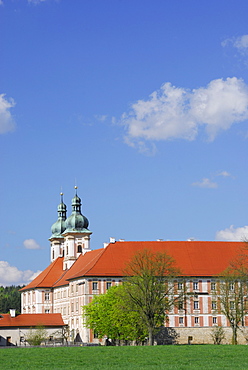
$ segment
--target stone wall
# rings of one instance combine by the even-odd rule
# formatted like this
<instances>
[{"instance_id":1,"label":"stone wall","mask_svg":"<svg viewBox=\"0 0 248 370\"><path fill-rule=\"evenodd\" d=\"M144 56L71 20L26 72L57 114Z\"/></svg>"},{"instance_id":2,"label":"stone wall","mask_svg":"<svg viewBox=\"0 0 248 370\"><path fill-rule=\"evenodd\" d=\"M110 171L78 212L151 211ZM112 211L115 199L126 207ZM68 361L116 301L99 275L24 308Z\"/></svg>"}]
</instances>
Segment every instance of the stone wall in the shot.
<instances>
[{"instance_id":1,"label":"stone wall","mask_svg":"<svg viewBox=\"0 0 248 370\"><path fill-rule=\"evenodd\" d=\"M164 328L160 331L156 337L157 344L213 344L213 340L211 336L212 330L213 332L214 327L204 327L206 328L198 327L189 327L185 328L181 327L180 328ZM232 331L230 327L224 327L225 337L221 344L232 344ZM247 344L245 337L241 331L242 330L238 330L238 344ZM246 329L246 333L248 337L248 332Z\"/></svg>"}]
</instances>

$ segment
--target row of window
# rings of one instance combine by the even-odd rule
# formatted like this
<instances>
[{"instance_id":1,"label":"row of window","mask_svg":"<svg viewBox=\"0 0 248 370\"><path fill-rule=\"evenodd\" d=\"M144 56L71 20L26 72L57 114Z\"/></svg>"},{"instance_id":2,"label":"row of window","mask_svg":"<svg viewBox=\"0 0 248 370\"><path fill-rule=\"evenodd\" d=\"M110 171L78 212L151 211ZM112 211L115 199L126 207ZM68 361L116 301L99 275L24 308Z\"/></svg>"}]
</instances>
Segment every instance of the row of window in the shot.
<instances>
[{"instance_id":1,"label":"row of window","mask_svg":"<svg viewBox=\"0 0 248 370\"><path fill-rule=\"evenodd\" d=\"M77 248L77 253L82 253L82 245L78 245ZM56 258L55 257L55 252L53 248L52 253L52 259ZM68 249L68 244L66 247L66 254L67 256L69 252ZM64 258L64 248L62 251L62 255Z\"/></svg>"},{"instance_id":2,"label":"row of window","mask_svg":"<svg viewBox=\"0 0 248 370\"><path fill-rule=\"evenodd\" d=\"M199 290L199 286L198 282L193 282L193 290ZM178 282L178 290L183 290L184 286L184 283L182 282ZM211 284L211 291L215 291L216 289L216 284L217 283L213 282Z\"/></svg>"},{"instance_id":3,"label":"row of window","mask_svg":"<svg viewBox=\"0 0 248 370\"><path fill-rule=\"evenodd\" d=\"M199 308L199 301L193 301L193 308L194 310L198 310ZM217 301L212 301L211 304L211 308L212 310L216 310L217 308ZM184 308L183 300L182 302L181 300L178 304L178 308L179 310L183 310ZM229 302L230 308L231 309L235 309L235 301L231 301Z\"/></svg>"},{"instance_id":4,"label":"row of window","mask_svg":"<svg viewBox=\"0 0 248 370\"><path fill-rule=\"evenodd\" d=\"M195 324L199 324L200 323L199 318L200 317L194 317L194 322ZM179 324L184 324L184 317L179 317ZM212 319L212 323L215 324L217 324L217 317L213 317Z\"/></svg>"},{"instance_id":5,"label":"row of window","mask_svg":"<svg viewBox=\"0 0 248 370\"><path fill-rule=\"evenodd\" d=\"M92 282L92 290L95 291L99 289L99 287L98 282ZM106 288L107 290L112 286L112 282L106 282Z\"/></svg>"},{"instance_id":6,"label":"row of window","mask_svg":"<svg viewBox=\"0 0 248 370\"><path fill-rule=\"evenodd\" d=\"M211 282L210 287L211 291L215 291L216 289L216 284L215 282ZM193 282L193 290L199 290L199 286L198 282ZM182 282L178 282L178 290L183 290L184 286L184 283ZM235 284L233 283L229 283L229 290L233 291L235 287Z\"/></svg>"}]
</instances>

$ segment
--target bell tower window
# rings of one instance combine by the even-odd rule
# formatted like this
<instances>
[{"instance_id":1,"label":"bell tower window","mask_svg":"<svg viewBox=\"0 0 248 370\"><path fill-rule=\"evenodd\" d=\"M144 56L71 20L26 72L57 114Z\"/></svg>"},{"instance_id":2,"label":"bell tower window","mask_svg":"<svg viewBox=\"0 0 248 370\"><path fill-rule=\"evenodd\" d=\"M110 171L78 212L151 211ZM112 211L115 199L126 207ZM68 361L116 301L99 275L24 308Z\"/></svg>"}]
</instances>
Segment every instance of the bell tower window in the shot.
<instances>
[{"instance_id":1,"label":"bell tower window","mask_svg":"<svg viewBox=\"0 0 248 370\"><path fill-rule=\"evenodd\" d=\"M82 245L78 245L77 247L77 251L78 253L82 253Z\"/></svg>"}]
</instances>

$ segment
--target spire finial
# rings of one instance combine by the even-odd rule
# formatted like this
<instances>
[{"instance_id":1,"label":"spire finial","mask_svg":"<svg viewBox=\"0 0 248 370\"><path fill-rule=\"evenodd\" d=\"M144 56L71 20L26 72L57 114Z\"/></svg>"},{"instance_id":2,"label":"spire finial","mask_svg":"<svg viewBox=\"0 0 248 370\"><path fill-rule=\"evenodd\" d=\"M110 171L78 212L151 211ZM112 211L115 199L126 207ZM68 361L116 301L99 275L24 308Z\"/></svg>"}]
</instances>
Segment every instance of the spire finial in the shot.
<instances>
[{"instance_id":1,"label":"spire finial","mask_svg":"<svg viewBox=\"0 0 248 370\"><path fill-rule=\"evenodd\" d=\"M61 198L61 203L63 203L63 195L64 195L62 190L62 186L61 185L61 190L60 194Z\"/></svg>"},{"instance_id":2,"label":"spire finial","mask_svg":"<svg viewBox=\"0 0 248 370\"><path fill-rule=\"evenodd\" d=\"M78 187L75 185L74 187L75 191L75 195L77 195L77 191Z\"/></svg>"}]
</instances>

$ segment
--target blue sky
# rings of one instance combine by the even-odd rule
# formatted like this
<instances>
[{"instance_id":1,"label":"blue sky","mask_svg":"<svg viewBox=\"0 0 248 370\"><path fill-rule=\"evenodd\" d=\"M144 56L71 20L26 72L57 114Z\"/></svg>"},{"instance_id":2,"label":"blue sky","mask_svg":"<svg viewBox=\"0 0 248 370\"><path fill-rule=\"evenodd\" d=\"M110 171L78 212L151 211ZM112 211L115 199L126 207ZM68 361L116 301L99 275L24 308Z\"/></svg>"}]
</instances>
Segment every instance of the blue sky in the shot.
<instances>
[{"instance_id":1,"label":"blue sky","mask_svg":"<svg viewBox=\"0 0 248 370\"><path fill-rule=\"evenodd\" d=\"M0 70L0 145L1 191L0 284L7 285L28 282L37 271L43 270L50 262L49 238L51 234L50 227L56 220L61 188L70 215L75 183L83 204L82 211L90 223L92 249L100 248L111 237L129 240L185 240L189 238L200 240L243 240L248 233L248 202L247 198L248 178L247 152L248 142L248 31L247 20L248 4L246 0L213 1L116 0L0 0Z\"/></svg>"}]
</instances>

